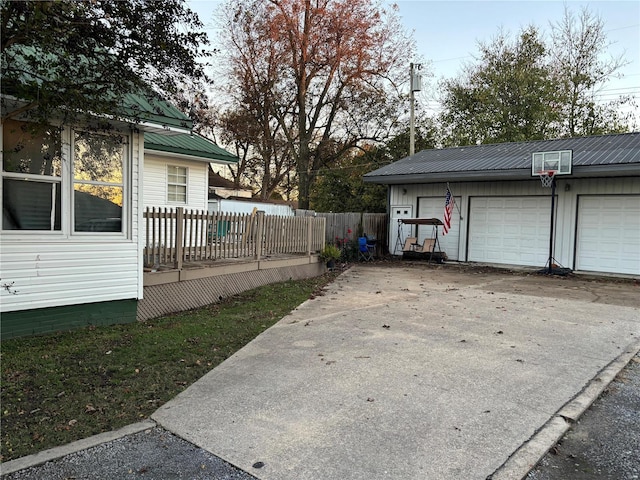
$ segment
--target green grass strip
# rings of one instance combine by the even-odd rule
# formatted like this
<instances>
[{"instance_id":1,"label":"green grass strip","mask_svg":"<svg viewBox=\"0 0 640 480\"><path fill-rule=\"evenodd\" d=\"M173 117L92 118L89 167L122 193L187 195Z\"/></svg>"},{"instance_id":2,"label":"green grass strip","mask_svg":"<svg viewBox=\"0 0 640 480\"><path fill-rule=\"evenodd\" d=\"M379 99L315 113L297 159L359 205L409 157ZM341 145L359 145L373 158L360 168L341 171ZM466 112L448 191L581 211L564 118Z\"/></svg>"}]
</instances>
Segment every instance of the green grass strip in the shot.
<instances>
[{"instance_id":1,"label":"green grass strip","mask_svg":"<svg viewBox=\"0 0 640 480\"><path fill-rule=\"evenodd\" d=\"M1 394L2 423L0 460L7 461L103 432L113 430L149 417L159 406L168 401L279 320L331 281L335 275L329 274L320 277L263 286L203 308L143 322L103 327L94 327L42 336L6 340L1 345Z\"/></svg>"}]
</instances>

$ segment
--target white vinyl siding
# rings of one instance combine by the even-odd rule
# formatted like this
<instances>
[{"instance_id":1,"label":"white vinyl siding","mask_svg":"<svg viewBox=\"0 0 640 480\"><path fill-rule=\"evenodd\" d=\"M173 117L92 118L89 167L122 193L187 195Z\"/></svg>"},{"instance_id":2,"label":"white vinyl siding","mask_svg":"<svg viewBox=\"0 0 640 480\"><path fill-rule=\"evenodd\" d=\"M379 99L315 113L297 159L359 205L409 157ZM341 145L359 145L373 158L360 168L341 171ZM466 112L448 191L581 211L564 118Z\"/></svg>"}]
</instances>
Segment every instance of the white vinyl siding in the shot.
<instances>
[{"instance_id":1,"label":"white vinyl siding","mask_svg":"<svg viewBox=\"0 0 640 480\"><path fill-rule=\"evenodd\" d=\"M438 227L438 240L440 247L440 251L445 252L449 260L458 260L460 232L460 223L459 204L462 198L454 196L455 205L452 213L451 224L451 228L446 236L442 236L442 226ZM418 198L418 218L438 218L443 222L445 197L443 195L439 197L422 197ZM432 226L418 226L418 243L420 243L426 238L432 238L434 230Z\"/></svg>"},{"instance_id":2,"label":"white vinyl siding","mask_svg":"<svg viewBox=\"0 0 640 480\"><path fill-rule=\"evenodd\" d=\"M178 206L188 209L207 210L208 184L208 163L195 161L179 160L168 157L150 154L145 154L144 169L144 207L155 207L174 208ZM182 167L188 169L187 196L187 202L182 204L174 202L168 202L168 166Z\"/></svg>"},{"instance_id":3,"label":"white vinyl siding","mask_svg":"<svg viewBox=\"0 0 640 480\"><path fill-rule=\"evenodd\" d=\"M536 179L508 182L450 182L451 192L456 201L455 215L461 215L459 223L459 245L458 255L455 254L453 245L448 245L446 252L450 259L456 258L461 261L467 261L468 241L468 221L469 199L473 196L490 196L549 195L550 190L540 187L540 180ZM418 199L425 197L433 198L436 203L440 200L443 213L445 199L446 183L435 183L431 184L415 184L391 185L390 198L391 205L412 205L416 212L418 207ZM390 230L397 228L395 222L391 220ZM442 218L442 213L435 217Z\"/></svg>"},{"instance_id":4,"label":"white vinyl siding","mask_svg":"<svg viewBox=\"0 0 640 480\"><path fill-rule=\"evenodd\" d=\"M132 193L131 197L132 207L132 214L128 222L128 227L132 233L131 237L134 243L137 241L137 245L136 250L138 254L137 272L138 276L137 283L138 289L136 298L143 299L144 283L143 260L142 253L146 243L145 234L146 230L145 221L143 217L144 213L143 193L144 189L143 161L144 157L144 135L133 135L131 143L132 145L130 151L135 161L131 161L131 174L128 184Z\"/></svg>"},{"instance_id":5,"label":"white vinyl siding","mask_svg":"<svg viewBox=\"0 0 640 480\"><path fill-rule=\"evenodd\" d=\"M13 282L13 288L18 292L14 295L9 295L6 291L2 293L2 311L11 311L116 300L137 298L139 257L136 244L128 243L65 242L29 243L18 243L3 243L1 256L2 260L2 281Z\"/></svg>"},{"instance_id":6,"label":"white vinyl siding","mask_svg":"<svg viewBox=\"0 0 640 480\"><path fill-rule=\"evenodd\" d=\"M244 213L251 214L256 209L259 211L264 211L266 215L291 216L295 216L294 210L288 205L273 204L250 201L243 201L231 199L212 199L208 201L208 209L209 213Z\"/></svg>"},{"instance_id":7,"label":"white vinyl siding","mask_svg":"<svg viewBox=\"0 0 640 480\"><path fill-rule=\"evenodd\" d=\"M479 262L543 267L548 260L550 227L550 212L551 202L549 197L471 197L469 220L469 260Z\"/></svg>"},{"instance_id":8,"label":"white vinyl siding","mask_svg":"<svg viewBox=\"0 0 640 480\"><path fill-rule=\"evenodd\" d=\"M631 196L614 195L610 196L579 196L578 211L576 252L576 269L587 271L621 273L636 275L640 275L640 196Z\"/></svg>"},{"instance_id":9,"label":"white vinyl siding","mask_svg":"<svg viewBox=\"0 0 640 480\"><path fill-rule=\"evenodd\" d=\"M125 217L129 238L115 238L106 234L58 236L35 234L2 233L0 259L2 282L13 283L16 295L2 289L0 301L2 312L107 301L139 298L142 291L142 260L139 248L138 232L139 204L137 197L139 190L138 164L141 150L138 134L134 134L127 146L127 154L130 159L126 184L132 186L124 190L135 193L125 201L129 202L132 215ZM63 145L63 156L70 155L70 133L68 130ZM62 229L70 229L69 212ZM71 184L65 192L71 197ZM63 208L70 208L69 204L63 203Z\"/></svg>"}]
</instances>

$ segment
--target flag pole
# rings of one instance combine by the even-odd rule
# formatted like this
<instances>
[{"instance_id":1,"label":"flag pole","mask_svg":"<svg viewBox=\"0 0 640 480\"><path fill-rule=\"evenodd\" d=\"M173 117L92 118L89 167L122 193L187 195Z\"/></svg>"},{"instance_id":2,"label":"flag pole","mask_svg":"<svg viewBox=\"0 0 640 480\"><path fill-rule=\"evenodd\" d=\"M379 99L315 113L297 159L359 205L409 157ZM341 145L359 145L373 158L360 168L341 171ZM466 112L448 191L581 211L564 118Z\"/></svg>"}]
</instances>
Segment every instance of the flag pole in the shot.
<instances>
[{"instance_id":1,"label":"flag pole","mask_svg":"<svg viewBox=\"0 0 640 480\"><path fill-rule=\"evenodd\" d=\"M454 205L456 208L458 212L461 221L463 219L460 208L457 203L457 202L454 201ZM449 181L448 183L447 181L446 186L447 190L451 193L452 198L454 198L454 195L450 187Z\"/></svg>"}]
</instances>

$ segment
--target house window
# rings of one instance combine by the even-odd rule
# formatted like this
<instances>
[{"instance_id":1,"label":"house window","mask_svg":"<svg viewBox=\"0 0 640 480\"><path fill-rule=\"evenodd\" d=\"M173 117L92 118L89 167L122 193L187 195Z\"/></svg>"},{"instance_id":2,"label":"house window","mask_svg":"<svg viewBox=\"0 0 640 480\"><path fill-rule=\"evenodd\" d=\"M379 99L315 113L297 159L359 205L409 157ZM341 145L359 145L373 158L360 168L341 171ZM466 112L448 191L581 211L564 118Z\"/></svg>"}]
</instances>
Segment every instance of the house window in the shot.
<instances>
[{"instance_id":1,"label":"house window","mask_svg":"<svg viewBox=\"0 0 640 480\"><path fill-rule=\"evenodd\" d=\"M61 198L62 176L61 131L58 127L39 125L8 119L3 122L2 175L2 203L3 207L2 230L61 231Z\"/></svg>"},{"instance_id":2,"label":"house window","mask_svg":"<svg viewBox=\"0 0 640 480\"><path fill-rule=\"evenodd\" d=\"M2 231L50 231L68 235L73 232L124 232L124 221L127 217L123 210L126 205L125 173L127 156L127 138L119 134L101 134L78 131L74 132L57 127L6 119L2 124ZM65 131L71 141L71 158L63 159L62 138Z\"/></svg>"},{"instance_id":3,"label":"house window","mask_svg":"<svg viewBox=\"0 0 640 480\"><path fill-rule=\"evenodd\" d=\"M167 200L171 203L187 204L187 169L188 168L168 165L167 186Z\"/></svg>"},{"instance_id":4,"label":"house window","mask_svg":"<svg viewBox=\"0 0 640 480\"><path fill-rule=\"evenodd\" d=\"M119 135L107 134L99 134L77 130L74 134L74 160L73 164L74 208L74 232L123 232L123 201L125 193L124 184L125 149L125 138Z\"/></svg>"}]
</instances>

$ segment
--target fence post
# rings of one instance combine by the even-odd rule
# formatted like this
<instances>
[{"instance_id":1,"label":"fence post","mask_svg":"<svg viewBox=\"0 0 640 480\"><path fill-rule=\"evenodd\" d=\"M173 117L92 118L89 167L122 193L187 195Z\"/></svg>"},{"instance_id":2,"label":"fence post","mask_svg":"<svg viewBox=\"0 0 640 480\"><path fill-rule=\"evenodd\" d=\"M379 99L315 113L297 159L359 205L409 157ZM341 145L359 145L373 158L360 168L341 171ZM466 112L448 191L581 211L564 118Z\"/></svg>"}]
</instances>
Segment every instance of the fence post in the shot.
<instances>
[{"instance_id":1,"label":"fence post","mask_svg":"<svg viewBox=\"0 0 640 480\"><path fill-rule=\"evenodd\" d=\"M307 256L309 257L311 256L313 237L313 225L312 221L313 217L309 216L305 218L307 218Z\"/></svg>"},{"instance_id":2,"label":"fence post","mask_svg":"<svg viewBox=\"0 0 640 480\"><path fill-rule=\"evenodd\" d=\"M180 270L182 269L183 255L183 238L184 216L184 212L182 207L176 207L176 235L175 239L176 245L176 255L175 259L174 268Z\"/></svg>"},{"instance_id":3,"label":"fence post","mask_svg":"<svg viewBox=\"0 0 640 480\"><path fill-rule=\"evenodd\" d=\"M146 228L145 245L144 254L145 258L144 263L147 265L155 265L155 259L152 260L153 254L149 247L150 243L150 233L149 222L150 224L149 214L150 212L149 207L146 207L146 210L143 216L146 222Z\"/></svg>"},{"instance_id":4,"label":"fence post","mask_svg":"<svg viewBox=\"0 0 640 480\"><path fill-rule=\"evenodd\" d=\"M264 222L265 216L265 211L257 211L257 225L256 232L255 255L255 259L259 261L261 259L263 247Z\"/></svg>"}]
</instances>

